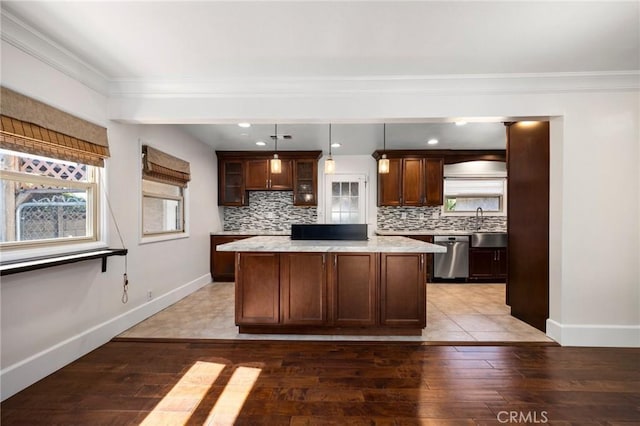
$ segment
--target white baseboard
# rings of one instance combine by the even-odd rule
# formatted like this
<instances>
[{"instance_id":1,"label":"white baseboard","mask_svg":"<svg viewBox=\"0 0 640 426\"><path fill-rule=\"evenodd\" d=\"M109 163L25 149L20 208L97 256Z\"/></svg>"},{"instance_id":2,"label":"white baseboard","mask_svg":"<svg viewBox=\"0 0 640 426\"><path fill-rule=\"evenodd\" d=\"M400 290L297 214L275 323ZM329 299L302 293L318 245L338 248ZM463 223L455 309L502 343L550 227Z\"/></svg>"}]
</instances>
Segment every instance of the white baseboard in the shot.
<instances>
[{"instance_id":1,"label":"white baseboard","mask_svg":"<svg viewBox=\"0 0 640 426\"><path fill-rule=\"evenodd\" d=\"M0 399L4 400L100 346L106 343L114 337L152 315L173 304L211 282L211 277L208 273L200 277L148 302L134 308L127 312L95 326L32 356L10 366L0 371Z\"/></svg>"},{"instance_id":2,"label":"white baseboard","mask_svg":"<svg viewBox=\"0 0 640 426\"><path fill-rule=\"evenodd\" d=\"M546 325L548 336L563 346L616 347L640 347L640 326L614 325L584 325L562 324L548 318Z\"/></svg>"}]
</instances>

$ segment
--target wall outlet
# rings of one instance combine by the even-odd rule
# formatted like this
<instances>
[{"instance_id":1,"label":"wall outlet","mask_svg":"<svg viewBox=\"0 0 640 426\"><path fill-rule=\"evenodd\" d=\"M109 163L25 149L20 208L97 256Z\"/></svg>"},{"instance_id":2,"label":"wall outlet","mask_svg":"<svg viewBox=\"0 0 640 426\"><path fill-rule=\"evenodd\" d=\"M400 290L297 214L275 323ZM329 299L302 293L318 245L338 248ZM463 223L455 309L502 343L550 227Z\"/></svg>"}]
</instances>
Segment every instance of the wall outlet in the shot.
<instances>
[{"instance_id":1,"label":"wall outlet","mask_svg":"<svg viewBox=\"0 0 640 426\"><path fill-rule=\"evenodd\" d=\"M266 218L269 219L275 219L275 215L274 212L267 212L266 214Z\"/></svg>"},{"instance_id":2,"label":"wall outlet","mask_svg":"<svg viewBox=\"0 0 640 426\"><path fill-rule=\"evenodd\" d=\"M426 219L425 218L424 212L423 214L422 211L419 215L419 219L422 220Z\"/></svg>"},{"instance_id":3,"label":"wall outlet","mask_svg":"<svg viewBox=\"0 0 640 426\"><path fill-rule=\"evenodd\" d=\"M440 216L440 212L438 211L434 211L432 214L432 219L438 219Z\"/></svg>"},{"instance_id":4,"label":"wall outlet","mask_svg":"<svg viewBox=\"0 0 640 426\"><path fill-rule=\"evenodd\" d=\"M153 294L152 290L148 290L147 293L147 300L152 300L153 296Z\"/></svg>"},{"instance_id":5,"label":"wall outlet","mask_svg":"<svg viewBox=\"0 0 640 426\"><path fill-rule=\"evenodd\" d=\"M401 213L401 218L402 220L406 220L407 218L407 214L408 213L405 212Z\"/></svg>"}]
</instances>

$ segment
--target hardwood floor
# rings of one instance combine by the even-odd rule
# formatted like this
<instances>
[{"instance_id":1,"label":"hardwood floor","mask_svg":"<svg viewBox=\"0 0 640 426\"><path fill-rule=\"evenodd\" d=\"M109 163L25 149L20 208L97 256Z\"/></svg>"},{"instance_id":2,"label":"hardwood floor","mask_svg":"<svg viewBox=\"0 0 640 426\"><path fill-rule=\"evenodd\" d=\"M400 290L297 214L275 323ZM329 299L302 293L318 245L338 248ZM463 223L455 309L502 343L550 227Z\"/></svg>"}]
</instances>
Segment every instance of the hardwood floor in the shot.
<instances>
[{"instance_id":1,"label":"hardwood floor","mask_svg":"<svg viewBox=\"0 0 640 426\"><path fill-rule=\"evenodd\" d=\"M417 342L296 342L250 341L150 342L112 341L3 402L1 406L1 425L254 424L381 424L385 425L422 424L446 425L507 424L510 418L521 423L538 423L587 425L638 424L640 420L640 349L600 348L575 348L551 346L432 346Z\"/></svg>"}]
</instances>

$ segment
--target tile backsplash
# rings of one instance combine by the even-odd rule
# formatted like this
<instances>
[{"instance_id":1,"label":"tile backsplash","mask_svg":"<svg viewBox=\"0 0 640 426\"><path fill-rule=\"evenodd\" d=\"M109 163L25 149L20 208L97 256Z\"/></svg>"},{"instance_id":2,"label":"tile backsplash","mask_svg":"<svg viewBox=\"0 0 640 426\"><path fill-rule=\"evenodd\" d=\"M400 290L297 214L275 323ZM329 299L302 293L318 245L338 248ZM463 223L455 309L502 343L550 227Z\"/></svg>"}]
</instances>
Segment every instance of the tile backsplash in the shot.
<instances>
[{"instance_id":1,"label":"tile backsplash","mask_svg":"<svg viewBox=\"0 0 640 426\"><path fill-rule=\"evenodd\" d=\"M224 207L224 231L242 231L247 229L261 231L289 231L292 223L317 223L317 207L293 207L293 191L249 191L249 201L248 206L236 207Z\"/></svg>"},{"instance_id":2,"label":"tile backsplash","mask_svg":"<svg viewBox=\"0 0 640 426\"><path fill-rule=\"evenodd\" d=\"M441 215L441 207L398 207L382 206L378 207L377 218L377 228L386 230L399 231L440 230L450 230L463 231L476 229L476 220L475 216L447 216ZM485 231L506 231L507 223L507 217L503 216L484 216L481 229ZM407 215L403 220L403 214Z\"/></svg>"}]
</instances>

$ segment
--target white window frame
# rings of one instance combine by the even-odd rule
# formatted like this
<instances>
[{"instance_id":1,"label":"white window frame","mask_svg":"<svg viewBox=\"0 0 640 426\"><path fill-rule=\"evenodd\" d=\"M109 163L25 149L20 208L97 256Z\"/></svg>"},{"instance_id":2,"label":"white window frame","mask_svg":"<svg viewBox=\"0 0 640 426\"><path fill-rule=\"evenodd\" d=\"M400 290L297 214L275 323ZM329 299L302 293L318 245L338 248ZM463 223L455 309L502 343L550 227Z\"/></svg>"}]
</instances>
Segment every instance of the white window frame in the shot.
<instances>
[{"instance_id":1,"label":"white window frame","mask_svg":"<svg viewBox=\"0 0 640 426\"><path fill-rule=\"evenodd\" d=\"M172 231L159 233L145 234L144 231L144 205L143 207L145 193L142 188L143 175L142 170L142 145L152 145L140 139L138 141L138 168L138 177L137 181L139 202L138 203L138 232L140 245L187 238L190 236L189 229L190 229L189 222L189 186L182 188L183 222L183 231ZM159 195L164 199L171 199L171 196ZM154 194L146 193L153 196L158 194Z\"/></svg>"},{"instance_id":2,"label":"white window frame","mask_svg":"<svg viewBox=\"0 0 640 426\"><path fill-rule=\"evenodd\" d=\"M91 250L108 247L104 238L106 231L104 204L104 178L105 172L104 168L87 165L89 172L93 178L86 182L78 181L68 181L51 177L15 171L2 171L2 177L7 180L32 182L38 184L58 185L87 190L87 211L91 219L86 228L91 230L91 235L83 237L62 238L22 241L16 241L0 243L0 261L14 261L36 257L42 257L59 255L88 250ZM14 152L20 156L61 163L74 163L69 161L15 151L7 151Z\"/></svg>"},{"instance_id":3,"label":"white window frame","mask_svg":"<svg viewBox=\"0 0 640 426\"><path fill-rule=\"evenodd\" d=\"M500 197L500 211L483 211L483 216L495 216L502 217L507 216L507 177L490 177L482 176L484 177L465 176L458 178L444 178L447 179L474 180L503 180L503 191ZM446 183L443 187L443 204L441 208L441 212L442 216L475 216L477 211L446 211L446 204L447 199L446 188ZM465 194L460 197L489 197L497 195L495 194L484 194L480 193L472 194Z\"/></svg>"}]
</instances>

